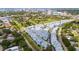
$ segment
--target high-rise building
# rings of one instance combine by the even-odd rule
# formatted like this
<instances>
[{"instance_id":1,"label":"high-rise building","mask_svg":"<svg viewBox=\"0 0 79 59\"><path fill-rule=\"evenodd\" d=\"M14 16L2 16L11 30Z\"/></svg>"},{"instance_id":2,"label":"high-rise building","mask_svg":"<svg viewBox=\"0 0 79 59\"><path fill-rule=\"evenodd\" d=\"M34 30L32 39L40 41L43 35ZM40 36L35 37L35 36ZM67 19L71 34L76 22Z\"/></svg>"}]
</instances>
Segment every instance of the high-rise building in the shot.
<instances>
[{"instance_id":1,"label":"high-rise building","mask_svg":"<svg viewBox=\"0 0 79 59\"><path fill-rule=\"evenodd\" d=\"M47 15L52 15L52 11L53 12L50 8L47 12Z\"/></svg>"}]
</instances>

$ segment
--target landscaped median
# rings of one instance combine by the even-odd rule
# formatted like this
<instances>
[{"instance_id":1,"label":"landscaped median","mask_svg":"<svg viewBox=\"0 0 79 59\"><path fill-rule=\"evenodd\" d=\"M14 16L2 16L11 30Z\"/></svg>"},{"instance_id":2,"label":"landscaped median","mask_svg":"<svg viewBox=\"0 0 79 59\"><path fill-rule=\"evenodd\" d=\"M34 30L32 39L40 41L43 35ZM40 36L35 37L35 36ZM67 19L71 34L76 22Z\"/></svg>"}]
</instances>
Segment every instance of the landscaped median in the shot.
<instances>
[{"instance_id":1,"label":"landscaped median","mask_svg":"<svg viewBox=\"0 0 79 59\"><path fill-rule=\"evenodd\" d=\"M67 51L68 50L66 46L64 44L62 40L61 33L62 27L59 27L57 31L57 35L58 39L60 42L64 50Z\"/></svg>"}]
</instances>

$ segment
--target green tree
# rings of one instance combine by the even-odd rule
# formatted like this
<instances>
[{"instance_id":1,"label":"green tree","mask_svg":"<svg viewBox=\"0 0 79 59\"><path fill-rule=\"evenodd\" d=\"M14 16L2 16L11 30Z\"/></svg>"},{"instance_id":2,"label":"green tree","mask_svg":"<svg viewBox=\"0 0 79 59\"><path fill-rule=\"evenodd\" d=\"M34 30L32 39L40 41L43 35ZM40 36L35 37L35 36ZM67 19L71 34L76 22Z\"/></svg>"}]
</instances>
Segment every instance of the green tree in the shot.
<instances>
[{"instance_id":1,"label":"green tree","mask_svg":"<svg viewBox=\"0 0 79 59\"><path fill-rule=\"evenodd\" d=\"M9 47L11 43L7 40L3 40L2 43L3 50L8 48Z\"/></svg>"},{"instance_id":2,"label":"green tree","mask_svg":"<svg viewBox=\"0 0 79 59\"><path fill-rule=\"evenodd\" d=\"M10 34L11 32L11 30L9 29L3 29L3 32L7 34Z\"/></svg>"}]
</instances>

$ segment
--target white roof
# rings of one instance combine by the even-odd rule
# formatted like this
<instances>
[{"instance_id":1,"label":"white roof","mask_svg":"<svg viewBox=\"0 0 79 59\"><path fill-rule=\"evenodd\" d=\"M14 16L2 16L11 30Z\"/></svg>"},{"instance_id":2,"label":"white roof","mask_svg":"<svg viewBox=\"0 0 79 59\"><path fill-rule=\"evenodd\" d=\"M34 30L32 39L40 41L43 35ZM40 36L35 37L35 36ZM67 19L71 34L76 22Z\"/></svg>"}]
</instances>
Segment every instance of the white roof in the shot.
<instances>
[{"instance_id":1,"label":"white roof","mask_svg":"<svg viewBox=\"0 0 79 59\"><path fill-rule=\"evenodd\" d=\"M19 51L19 47L18 46L14 46L14 47L9 48L4 51Z\"/></svg>"}]
</instances>

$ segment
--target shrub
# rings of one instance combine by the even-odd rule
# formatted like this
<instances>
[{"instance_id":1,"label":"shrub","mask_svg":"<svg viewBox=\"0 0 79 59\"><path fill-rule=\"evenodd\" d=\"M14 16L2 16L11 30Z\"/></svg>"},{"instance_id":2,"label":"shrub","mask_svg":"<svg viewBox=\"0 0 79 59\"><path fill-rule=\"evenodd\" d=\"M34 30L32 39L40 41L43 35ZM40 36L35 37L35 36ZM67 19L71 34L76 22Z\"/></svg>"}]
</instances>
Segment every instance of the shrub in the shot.
<instances>
[{"instance_id":1,"label":"shrub","mask_svg":"<svg viewBox=\"0 0 79 59\"><path fill-rule=\"evenodd\" d=\"M8 40L4 40L3 39L2 44L3 49L7 49L10 45L11 44Z\"/></svg>"},{"instance_id":2,"label":"shrub","mask_svg":"<svg viewBox=\"0 0 79 59\"><path fill-rule=\"evenodd\" d=\"M62 40L65 45L69 51L75 51L76 49L72 46L71 45L71 44L67 38L63 36L62 35Z\"/></svg>"},{"instance_id":3,"label":"shrub","mask_svg":"<svg viewBox=\"0 0 79 59\"><path fill-rule=\"evenodd\" d=\"M71 45L67 38L66 39L63 35L62 38L62 40L66 47L69 47L67 46Z\"/></svg>"},{"instance_id":4,"label":"shrub","mask_svg":"<svg viewBox=\"0 0 79 59\"><path fill-rule=\"evenodd\" d=\"M9 29L3 29L3 32L7 34L10 34L11 32L11 30Z\"/></svg>"},{"instance_id":5,"label":"shrub","mask_svg":"<svg viewBox=\"0 0 79 59\"><path fill-rule=\"evenodd\" d=\"M69 51L75 51L76 49L72 46L70 45L68 48Z\"/></svg>"}]
</instances>

